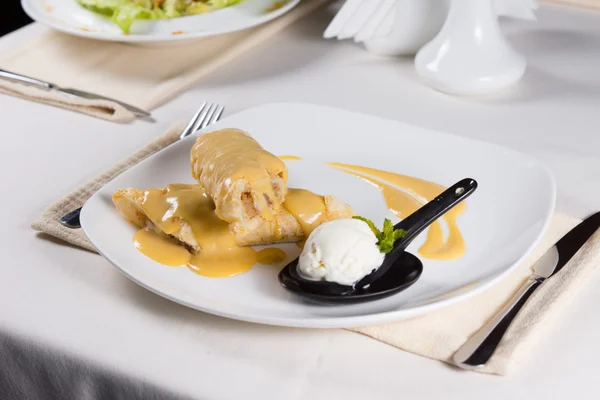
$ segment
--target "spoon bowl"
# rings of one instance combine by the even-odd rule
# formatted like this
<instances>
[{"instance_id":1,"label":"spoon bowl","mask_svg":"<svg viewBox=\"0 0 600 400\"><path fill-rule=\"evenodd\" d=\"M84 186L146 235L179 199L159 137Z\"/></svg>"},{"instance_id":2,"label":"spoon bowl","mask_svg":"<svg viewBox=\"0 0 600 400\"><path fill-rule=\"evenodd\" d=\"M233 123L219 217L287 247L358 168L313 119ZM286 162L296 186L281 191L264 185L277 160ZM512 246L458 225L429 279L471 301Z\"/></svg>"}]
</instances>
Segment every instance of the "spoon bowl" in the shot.
<instances>
[{"instance_id":1,"label":"spoon bowl","mask_svg":"<svg viewBox=\"0 0 600 400\"><path fill-rule=\"evenodd\" d=\"M371 284L358 288L325 281L313 281L313 286L307 286L306 279L300 276L297 271L298 258L289 264L279 273L279 280L284 287L291 292L316 301L336 303L343 302L359 302L379 299L396 294L408 288L418 280L423 270L423 265L419 259L411 253L403 252L398 258L394 266L387 270L385 274Z\"/></svg>"},{"instance_id":2,"label":"spoon bowl","mask_svg":"<svg viewBox=\"0 0 600 400\"><path fill-rule=\"evenodd\" d=\"M339 302L372 300L400 292L414 283L421 275L423 268L421 261L415 256L405 251L406 247L433 222L462 201L475 191L478 185L476 181L470 178L465 178L454 184L432 200L394 226L395 229L405 230L405 235L396 241L392 250L386 254L382 265L352 285L345 285L330 281L308 279L298 272L299 257L287 265L280 273L278 277L282 286L293 293L315 300L322 300Z\"/></svg>"}]
</instances>

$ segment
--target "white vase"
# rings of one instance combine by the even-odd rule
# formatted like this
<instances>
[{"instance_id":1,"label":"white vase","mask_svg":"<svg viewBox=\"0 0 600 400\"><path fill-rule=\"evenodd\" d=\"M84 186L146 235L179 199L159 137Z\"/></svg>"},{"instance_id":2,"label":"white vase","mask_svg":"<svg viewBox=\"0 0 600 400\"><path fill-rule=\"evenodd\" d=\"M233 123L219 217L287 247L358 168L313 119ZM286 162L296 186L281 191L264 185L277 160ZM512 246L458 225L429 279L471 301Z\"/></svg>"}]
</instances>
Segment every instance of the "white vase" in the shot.
<instances>
[{"instance_id":1,"label":"white vase","mask_svg":"<svg viewBox=\"0 0 600 400\"><path fill-rule=\"evenodd\" d=\"M390 56L409 55L414 55L421 47L432 39L441 29L448 13L448 0L396 0L395 8L393 11L393 25L389 34L385 36L367 40L364 44L368 51L380 55Z\"/></svg>"},{"instance_id":2,"label":"white vase","mask_svg":"<svg viewBox=\"0 0 600 400\"><path fill-rule=\"evenodd\" d=\"M449 14L439 34L419 51L415 59L415 66L418 74L427 84L440 91L458 95L478 95L490 93L504 88L518 81L525 72L526 60L512 48L500 30L497 14L494 10L493 0L452 0Z\"/></svg>"}]
</instances>

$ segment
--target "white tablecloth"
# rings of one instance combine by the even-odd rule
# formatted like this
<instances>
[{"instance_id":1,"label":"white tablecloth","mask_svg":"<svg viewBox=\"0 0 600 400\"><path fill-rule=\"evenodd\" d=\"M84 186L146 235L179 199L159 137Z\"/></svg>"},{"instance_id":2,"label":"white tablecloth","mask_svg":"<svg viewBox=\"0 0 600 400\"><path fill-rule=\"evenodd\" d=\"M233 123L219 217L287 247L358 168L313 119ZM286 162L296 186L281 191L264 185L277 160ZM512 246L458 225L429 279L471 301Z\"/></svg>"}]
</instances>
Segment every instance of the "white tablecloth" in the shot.
<instances>
[{"instance_id":1,"label":"white tablecloth","mask_svg":"<svg viewBox=\"0 0 600 400\"><path fill-rule=\"evenodd\" d=\"M418 82L410 59L385 59L370 55L352 43L321 40L321 34L331 17L329 10L321 10L210 77L206 82L155 111L156 124L139 121L129 125L120 125L6 96L0 96L0 122L3 228L0 232L2 271L0 278L0 330L52 349L55 354L74 355L117 374L137 377L171 391L204 399L315 399L482 398L489 399L544 398L598 398L600 392L597 358L600 351L600 292L593 283L581 292L569 311L532 352L529 365L514 375L502 378L456 370L439 362L423 359L347 331L283 329L237 322L193 311L154 295L128 280L100 256L59 243L29 229L29 224L46 205L164 131L175 120L187 120L203 99L227 105L227 115L266 102L295 101L325 104L382 116L507 146L535 156L551 168L558 182L558 210L582 218L600 207L600 13L544 5L538 13L539 23L511 22L505 26L515 46L529 57L529 68L522 84L505 94L483 98L454 98L432 91ZM0 51L4 51L45 30L34 24L0 40Z\"/></svg>"}]
</instances>

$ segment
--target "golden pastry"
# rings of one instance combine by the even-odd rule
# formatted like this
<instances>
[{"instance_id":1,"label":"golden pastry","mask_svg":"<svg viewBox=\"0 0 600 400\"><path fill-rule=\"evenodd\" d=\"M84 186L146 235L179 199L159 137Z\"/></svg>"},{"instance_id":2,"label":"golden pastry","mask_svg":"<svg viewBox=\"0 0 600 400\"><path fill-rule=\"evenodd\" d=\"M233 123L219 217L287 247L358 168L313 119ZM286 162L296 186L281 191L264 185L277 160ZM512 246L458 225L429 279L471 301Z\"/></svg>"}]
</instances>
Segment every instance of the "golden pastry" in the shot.
<instances>
[{"instance_id":1,"label":"golden pastry","mask_svg":"<svg viewBox=\"0 0 600 400\"><path fill-rule=\"evenodd\" d=\"M279 214L268 220L257 216L246 221L229 224L216 216L214 202L200 185L172 184L162 189L154 189L142 190L130 188L117 190L113 196L113 202L120 213L129 221L141 228L149 229L162 235L166 235L185 245L195 253L204 250L226 249L235 247L301 241L314 229L322 223L333 219L350 218L354 213L348 205L330 196L321 196L303 189L290 189L286 200Z\"/></svg>"},{"instance_id":2,"label":"golden pastry","mask_svg":"<svg viewBox=\"0 0 600 400\"><path fill-rule=\"evenodd\" d=\"M192 175L200 184L172 184L160 189L119 189L113 195L113 201L120 214L141 229L133 237L134 244L139 251L161 264L175 266L186 265L197 274L213 277L234 275L249 270L255 264L280 262L286 257L282 249L272 248L258 251L249 246L302 241L319 225L330 220L354 216L351 207L330 196L322 196L303 189L287 189L287 168L284 162L264 149L245 132L235 129L225 129L203 135L196 140L191 152Z\"/></svg>"},{"instance_id":3,"label":"golden pastry","mask_svg":"<svg viewBox=\"0 0 600 400\"><path fill-rule=\"evenodd\" d=\"M280 211L286 195L287 175L287 168L284 162L264 149L258 142L245 132L237 129L224 129L199 136L191 150L191 168L194 179L203 186L206 192L214 201L216 216L230 223L244 222L258 216L265 220L273 220Z\"/></svg>"},{"instance_id":4,"label":"golden pastry","mask_svg":"<svg viewBox=\"0 0 600 400\"><path fill-rule=\"evenodd\" d=\"M243 246L287 242L295 242L303 240L318 226L322 223L336 219L349 218L355 215L351 207L332 196L327 195L323 196L301 189L289 189L287 197L279 214L272 220L265 220L259 217L254 218L243 223L234 223L230 225L230 230L235 234L238 245Z\"/></svg>"}]
</instances>

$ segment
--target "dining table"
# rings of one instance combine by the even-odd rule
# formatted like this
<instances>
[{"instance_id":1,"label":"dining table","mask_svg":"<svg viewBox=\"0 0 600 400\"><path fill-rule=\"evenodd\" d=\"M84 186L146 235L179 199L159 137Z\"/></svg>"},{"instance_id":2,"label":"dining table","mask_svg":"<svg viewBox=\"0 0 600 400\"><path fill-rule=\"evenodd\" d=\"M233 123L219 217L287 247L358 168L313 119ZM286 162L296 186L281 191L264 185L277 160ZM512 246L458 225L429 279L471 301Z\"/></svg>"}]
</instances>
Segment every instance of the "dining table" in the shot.
<instances>
[{"instance_id":1,"label":"dining table","mask_svg":"<svg viewBox=\"0 0 600 400\"><path fill-rule=\"evenodd\" d=\"M0 231L0 399L10 399L18 392L25 398L220 399L482 399L599 399L600 305L600 275L593 276L528 353L526 361L509 376L497 376L464 370L406 352L347 330L284 328L236 321L196 311L153 294L127 278L102 257L32 230L30 225L48 205L165 132L176 121L187 121L204 100L226 106L224 117L261 104L283 102L321 104L379 116L480 141L493 143L528 154L547 165L555 177L557 188L556 210L581 219L600 209L600 11L543 3L537 13L537 21L502 20L502 28L515 48L527 58L528 66L523 80L498 94L476 97L456 97L437 92L419 80L411 57L377 57L351 41L324 40L321 36L333 16L331 7L321 8L206 77L194 87L153 111L154 123L143 120L120 124L6 95L0 95L0 117L3 227ZM0 38L0 53L12 50L50 28L34 23ZM432 162L431 168L445 168Z\"/></svg>"}]
</instances>

